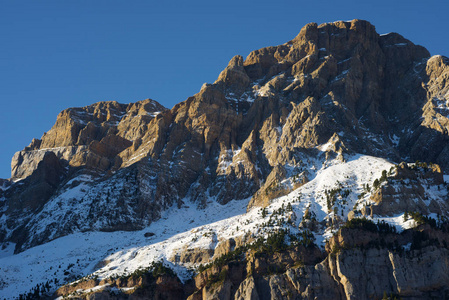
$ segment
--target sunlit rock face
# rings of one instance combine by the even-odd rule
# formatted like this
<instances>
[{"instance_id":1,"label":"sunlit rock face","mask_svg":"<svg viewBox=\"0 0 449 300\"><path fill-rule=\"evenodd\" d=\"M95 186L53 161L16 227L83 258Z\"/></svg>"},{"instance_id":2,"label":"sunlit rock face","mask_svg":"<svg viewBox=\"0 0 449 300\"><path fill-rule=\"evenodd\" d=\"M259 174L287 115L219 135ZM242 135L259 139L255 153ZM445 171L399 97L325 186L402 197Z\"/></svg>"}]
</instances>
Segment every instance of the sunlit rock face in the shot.
<instances>
[{"instance_id":1,"label":"sunlit rock face","mask_svg":"<svg viewBox=\"0 0 449 300\"><path fill-rule=\"evenodd\" d=\"M443 174L449 166L448 126L449 122L449 60L441 56L430 56L428 51L395 33L379 35L370 23L360 20L306 25L296 37L282 45L263 48L250 53L246 59L239 55L233 57L214 83L203 85L198 93L169 109L150 99L128 104L101 102L80 108L71 108L61 111L52 129L13 156L11 180L0 180L0 243L14 242L16 253L73 233L96 231L110 232L140 230L159 220L168 209L182 209L190 205L204 210L212 204L226 205L235 200L244 201L248 212L268 207L283 196L290 200L307 192L315 197L297 214L290 213L289 219L296 229L313 231L316 236L323 236L343 225L349 218L381 216L392 218L407 211L448 216L447 194ZM142 282L154 284L164 294L167 286L176 285L176 295L181 297L257 299L269 292L273 298L294 296L298 298L337 298L360 299L376 297L390 286L397 286L396 292L413 297L426 295L425 286L444 286L444 279L429 276L422 280L402 278L420 257L416 252L405 258L384 250L362 252L355 250L334 256L317 249L307 254L320 260L309 261L307 266L290 265L286 256L267 261L246 261L250 265L238 266L245 276L225 281L215 289L206 283L216 270L203 274L204 284L186 287L171 277L154 283L151 278L141 278ZM177 263L194 264L211 260L249 242L243 236L220 240L216 237L214 249L187 248L169 257ZM357 286L354 280L367 275L353 265L380 273L385 270L396 275L382 278L376 286ZM353 208L339 207L333 202L345 196L352 199ZM429 249L436 261L443 261L446 249ZM271 274L270 264L283 266L280 274ZM382 167L388 169L375 186L373 182ZM430 163L411 166L399 162L417 160ZM248 272L248 268L259 268L260 277ZM323 178L338 178L333 187ZM442 266L436 274L443 274L447 270ZM108 284L125 284L111 280ZM413 272L426 272L424 267ZM344 239L354 241L350 234ZM349 174L341 177L342 170ZM370 261L362 261L368 255Z\"/></svg>"}]
</instances>

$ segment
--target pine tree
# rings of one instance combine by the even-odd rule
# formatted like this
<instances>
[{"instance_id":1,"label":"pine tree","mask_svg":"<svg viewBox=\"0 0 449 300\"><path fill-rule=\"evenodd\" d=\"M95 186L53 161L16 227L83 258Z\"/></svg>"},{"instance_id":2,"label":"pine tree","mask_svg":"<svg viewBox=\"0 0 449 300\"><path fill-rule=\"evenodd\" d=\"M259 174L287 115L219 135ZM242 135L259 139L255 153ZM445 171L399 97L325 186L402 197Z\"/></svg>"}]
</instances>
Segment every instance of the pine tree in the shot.
<instances>
[{"instance_id":1,"label":"pine tree","mask_svg":"<svg viewBox=\"0 0 449 300\"><path fill-rule=\"evenodd\" d=\"M378 179L376 179L373 184L374 191L375 190L379 187L380 184Z\"/></svg>"}]
</instances>

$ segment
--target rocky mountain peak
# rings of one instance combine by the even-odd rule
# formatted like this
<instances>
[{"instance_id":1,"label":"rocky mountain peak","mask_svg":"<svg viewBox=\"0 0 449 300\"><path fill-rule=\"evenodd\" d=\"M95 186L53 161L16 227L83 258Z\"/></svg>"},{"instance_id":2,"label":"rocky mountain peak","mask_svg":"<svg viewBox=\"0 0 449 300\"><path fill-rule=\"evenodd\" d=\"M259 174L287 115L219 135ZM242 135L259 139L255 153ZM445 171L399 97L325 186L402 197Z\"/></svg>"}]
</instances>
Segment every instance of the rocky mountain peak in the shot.
<instances>
[{"instance_id":1,"label":"rocky mountain peak","mask_svg":"<svg viewBox=\"0 0 449 300\"><path fill-rule=\"evenodd\" d=\"M33 139L29 146L14 155L11 165L12 171L12 178L23 178L31 174L46 152L51 151L74 167L85 166L94 170L105 171L115 166L120 168L121 162L116 156L125 149L131 146L135 140L139 140L144 134L146 125L158 114L167 109L152 99L147 99L136 103L126 104L121 104L115 101L100 102L81 108L70 108L63 111L58 115L55 125L39 139Z\"/></svg>"},{"instance_id":2,"label":"rocky mountain peak","mask_svg":"<svg viewBox=\"0 0 449 300\"><path fill-rule=\"evenodd\" d=\"M181 209L191 205L203 210L215 202L224 205L236 200L246 201L248 212L270 206L274 200L290 195L316 179L332 167L353 163L359 159L357 155L375 156L397 163L403 160L431 161L440 165L443 171L449 167L448 116L449 65L447 58L437 56L430 58L428 51L395 33L379 35L369 22L360 20L306 25L296 37L282 45L266 47L252 52L244 59L240 54L233 57L214 83L204 85L198 93L169 109L150 99L128 104L114 102L100 102L81 108L69 108L59 114L54 126L39 139L34 139L29 146L15 154L12 161L12 180L1 183L0 198L9 221L0 228L1 242L14 241L17 252L75 232L129 230L141 229L160 219L164 211L171 208ZM320 211L320 220L303 221L300 227L319 229L341 225L346 214L322 202L329 188L318 185L322 195L301 206L301 216ZM426 185L437 185L428 179L418 182L409 194L420 197L419 202L407 201L407 209L420 209L424 212L445 212L447 206L433 203L431 210L425 210ZM397 195L386 186L372 195L352 201L371 201L378 204L376 208L365 208L363 215L369 216L368 209L387 215L384 210ZM33 195L37 188L46 192L37 201ZM362 213L355 205L353 215ZM349 176L339 180L346 182L353 179ZM376 160L377 165L387 164ZM30 211L23 211L29 205Z\"/></svg>"},{"instance_id":3,"label":"rocky mountain peak","mask_svg":"<svg viewBox=\"0 0 449 300\"><path fill-rule=\"evenodd\" d=\"M235 92L239 93L243 92L250 82L251 80L248 76L244 68L243 61L243 57L239 55L235 55L230 61L227 67L220 74L215 84L222 83L225 88L231 89Z\"/></svg>"},{"instance_id":4,"label":"rocky mountain peak","mask_svg":"<svg viewBox=\"0 0 449 300\"><path fill-rule=\"evenodd\" d=\"M51 129L12 157L12 179L0 182L0 239L5 248L12 242L17 253L62 237L78 234L86 241L96 240L87 233L96 232L135 231L119 234L133 236L132 241L114 240L125 249L116 253L110 248L97 264L101 270L95 276L118 275L123 277L84 280L60 290L60 295L90 289L99 285L119 291L144 283L151 287L176 286L176 296L192 294L190 298L252 297L262 290L285 299L290 295L306 298L378 298L384 290L393 290L405 296L434 295L425 286L434 286L437 296L443 296L446 267L434 268L439 277L426 276L424 280L408 280L401 277L408 269L422 272L427 267L414 267L421 257L417 249L428 249L432 254L430 261L445 261L449 239L442 224L449 213L447 187L443 176L449 165L449 60L441 56L430 57L429 52L396 33L379 35L372 24L362 19L321 24L309 23L291 40L281 45L266 47L251 52L245 59L240 54L233 57L214 83L204 85L199 92L169 109L150 99L127 104L110 101L62 111ZM182 270L216 259L218 263L204 267L190 283L180 282L174 274L126 276L122 261L146 261L155 255ZM366 269L375 272L380 282L373 287L365 285L355 288L352 284L367 274ZM434 226L411 229L409 214ZM419 214L435 214L441 216L435 224ZM86 256L85 269L94 263ZM392 226L406 230L399 235ZM138 250L131 244L139 240ZM372 265L382 265L382 272ZM385 279L381 272L391 274Z\"/></svg>"}]
</instances>

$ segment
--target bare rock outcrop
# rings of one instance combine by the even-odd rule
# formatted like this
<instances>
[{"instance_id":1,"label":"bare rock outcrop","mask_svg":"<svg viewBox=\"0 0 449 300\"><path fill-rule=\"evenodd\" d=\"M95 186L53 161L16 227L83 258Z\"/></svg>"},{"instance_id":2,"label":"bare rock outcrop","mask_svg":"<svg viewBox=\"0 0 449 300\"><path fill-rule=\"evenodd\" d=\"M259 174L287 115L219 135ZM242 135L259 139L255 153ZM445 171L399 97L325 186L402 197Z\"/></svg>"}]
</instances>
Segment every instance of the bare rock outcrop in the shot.
<instances>
[{"instance_id":1,"label":"bare rock outcrop","mask_svg":"<svg viewBox=\"0 0 449 300\"><path fill-rule=\"evenodd\" d=\"M69 295L77 297L77 299L84 299L88 300L93 299L118 300L131 299L161 299L176 300L185 298L184 292L184 287L177 277L168 275L160 275L155 277L150 274L145 274L141 275L132 275L127 277L114 279L103 280L91 279L78 282L72 285L66 285L57 290L53 295L55 298L60 297L65 297Z\"/></svg>"},{"instance_id":2,"label":"bare rock outcrop","mask_svg":"<svg viewBox=\"0 0 449 300\"><path fill-rule=\"evenodd\" d=\"M446 188L441 170L438 165L416 164L409 166L405 163L401 163L396 168L395 175L389 178L386 184L377 189L370 198L375 203L370 208L372 214L387 216L391 216L406 212L419 212L426 215L433 213L442 215L446 215L449 211L449 207L446 202L431 196L428 190L434 189L441 190Z\"/></svg>"},{"instance_id":3,"label":"bare rock outcrop","mask_svg":"<svg viewBox=\"0 0 449 300\"><path fill-rule=\"evenodd\" d=\"M101 102L81 108L71 108L63 111L58 115L55 125L39 139L34 139L27 148L14 154L11 165L11 178L26 178L34 171L46 152L53 152L59 158L68 162L70 166L77 167L83 166L91 169L105 171L116 165L120 168L121 160L115 160L116 156L121 152L132 145L134 140L138 140L145 133L145 126L159 113L167 109L155 101L149 99L126 105L114 101L108 102Z\"/></svg>"}]
</instances>

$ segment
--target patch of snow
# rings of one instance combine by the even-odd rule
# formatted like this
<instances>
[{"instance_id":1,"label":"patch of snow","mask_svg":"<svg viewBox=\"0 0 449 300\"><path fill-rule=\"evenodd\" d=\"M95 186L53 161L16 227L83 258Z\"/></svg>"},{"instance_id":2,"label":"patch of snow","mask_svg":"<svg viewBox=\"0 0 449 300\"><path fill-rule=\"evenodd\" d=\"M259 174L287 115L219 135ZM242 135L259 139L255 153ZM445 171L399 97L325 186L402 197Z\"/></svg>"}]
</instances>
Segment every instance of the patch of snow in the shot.
<instances>
[{"instance_id":1,"label":"patch of snow","mask_svg":"<svg viewBox=\"0 0 449 300\"><path fill-rule=\"evenodd\" d=\"M410 251L412 243L411 242L403 246L403 249L407 251Z\"/></svg>"},{"instance_id":2,"label":"patch of snow","mask_svg":"<svg viewBox=\"0 0 449 300\"><path fill-rule=\"evenodd\" d=\"M5 182L0 186L0 190L5 191L10 188L10 185L6 185L8 184Z\"/></svg>"},{"instance_id":3,"label":"patch of snow","mask_svg":"<svg viewBox=\"0 0 449 300\"><path fill-rule=\"evenodd\" d=\"M161 113L161 111L157 111L155 112L148 112L147 114L152 117L155 117Z\"/></svg>"},{"instance_id":4,"label":"patch of snow","mask_svg":"<svg viewBox=\"0 0 449 300\"><path fill-rule=\"evenodd\" d=\"M339 62L337 63L340 64L341 64L351 60L353 58L348 58L343 60Z\"/></svg>"},{"instance_id":5,"label":"patch of snow","mask_svg":"<svg viewBox=\"0 0 449 300\"><path fill-rule=\"evenodd\" d=\"M390 217L374 217L373 220L375 222L379 221L379 222L383 221L389 224L394 226L396 228L397 232L402 232L403 230L411 228L416 227L416 224L414 220L410 218L406 220L404 220L404 214L401 214L396 216Z\"/></svg>"},{"instance_id":6,"label":"patch of snow","mask_svg":"<svg viewBox=\"0 0 449 300\"><path fill-rule=\"evenodd\" d=\"M394 146L398 146L399 144L400 138L394 134L391 136L389 136L390 139Z\"/></svg>"},{"instance_id":7,"label":"patch of snow","mask_svg":"<svg viewBox=\"0 0 449 300\"><path fill-rule=\"evenodd\" d=\"M444 174L443 177L445 183L448 183L449 181L449 175L448 174Z\"/></svg>"},{"instance_id":8,"label":"patch of snow","mask_svg":"<svg viewBox=\"0 0 449 300\"><path fill-rule=\"evenodd\" d=\"M343 71L335 77L332 81L332 82L336 82L343 79L348 73L350 69L346 70Z\"/></svg>"},{"instance_id":9,"label":"patch of snow","mask_svg":"<svg viewBox=\"0 0 449 300\"><path fill-rule=\"evenodd\" d=\"M321 151L325 152L329 150L331 150L333 144L331 143L333 142L328 141L330 142L328 142L325 144L318 146L318 149Z\"/></svg>"},{"instance_id":10,"label":"patch of snow","mask_svg":"<svg viewBox=\"0 0 449 300\"><path fill-rule=\"evenodd\" d=\"M240 162L240 159L237 157L241 150L240 148L235 150L234 151L230 149L225 151L220 156L218 159L217 174L219 175L225 175L229 167L234 166Z\"/></svg>"},{"instance_id":11,"label":"patch of snow","mask_svg":"<svg viewBox=\"0 0 449 300\"><path fill-rule=\"evenodd\" d=\"M15 245L17 244L9 242L1 248L0 253L0 259L11 256L14 254Z\"/></svg>"},{"instance_id":12,"label":"patch of snow","mask_svg":"<svg viewBox=\"0 0 449 300\"><path fill-rule=\"evenodd\" d=\"M267 97L272 94L271 88L270 85L267 84L263 86L258 90L256 91L255 95L258 96Z\"/></svg>"},{"instance_id":13,"label":"patch of snow","mask_svg":"<svg viewBox=\"0 0 449 300\"><path fill-rule=\"evenodd\" d=\"M245 101L250 102L254 102L255 100L255 99L252 95L248 95L246 99L245 100Z\"/></svg>"}]
</instances>

